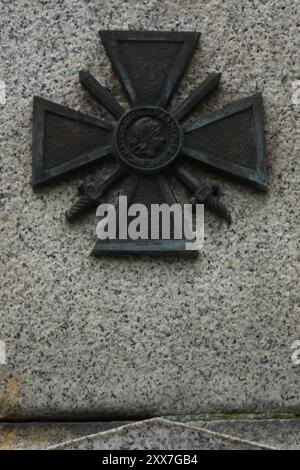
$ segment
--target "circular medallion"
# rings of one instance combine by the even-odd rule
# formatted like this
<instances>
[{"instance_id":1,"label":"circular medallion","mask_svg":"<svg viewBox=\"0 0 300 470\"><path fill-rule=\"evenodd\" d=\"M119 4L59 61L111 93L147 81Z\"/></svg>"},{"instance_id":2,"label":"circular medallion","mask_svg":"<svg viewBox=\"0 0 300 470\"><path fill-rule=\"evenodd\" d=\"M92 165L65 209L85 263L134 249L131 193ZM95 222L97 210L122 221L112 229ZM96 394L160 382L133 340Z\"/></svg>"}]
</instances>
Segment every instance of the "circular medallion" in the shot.
<instances>
[{"instance_id":1,"label":"circular medallion","mask_svg":"<svg viewBox=\"0 0 300 470\"><path fill-rule=\"evenodd\" d=\"M177 121L166 111L157 107L140 107L131 110L123 115L115 128L114 137L114 151L119 163L133 170L144 173L152 173L160 171L174 161L178 155L181 148L182 140L182 131Z\"/></svg>"}]
</instances>

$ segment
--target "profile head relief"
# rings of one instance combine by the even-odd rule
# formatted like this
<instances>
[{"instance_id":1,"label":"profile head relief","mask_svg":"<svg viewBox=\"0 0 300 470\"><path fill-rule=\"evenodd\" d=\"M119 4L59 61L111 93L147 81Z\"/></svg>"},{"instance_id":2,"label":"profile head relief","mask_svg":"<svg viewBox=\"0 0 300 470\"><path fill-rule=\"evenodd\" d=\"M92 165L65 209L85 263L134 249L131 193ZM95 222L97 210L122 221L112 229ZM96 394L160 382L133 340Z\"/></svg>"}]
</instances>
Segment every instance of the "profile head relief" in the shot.
<instances>
[{"instance_id":1,"label":"profile head relief","mask_svg":"<svg viewBox=\"0 0 300 470\"><path fill-rule=\"evenodd\" d=\"M148 117L142 117L135 121L131 127L129 131L129 135L128 140L130 144L131 149L134 154L148 157L152 157L156 156L159 151L161 151L166 141L164 134L163 126L161 122L155 119Z\"/></svg>"},{"instance_id":2,"label":"profile head relief","mask_svg":"<svg viewBox=\"0 0 300 470\"><path fill-rule=\"evenodd\" d=\"M117 160L122 166L138 172L144 173L153 174L167 167L175 160L181 149L182 137L182 130L179 124L173 116L165 110L157 107L144 106L144 107L134 108L123 115L119 121L114 132L114 153Z\"/></svg>"}]
</instances>

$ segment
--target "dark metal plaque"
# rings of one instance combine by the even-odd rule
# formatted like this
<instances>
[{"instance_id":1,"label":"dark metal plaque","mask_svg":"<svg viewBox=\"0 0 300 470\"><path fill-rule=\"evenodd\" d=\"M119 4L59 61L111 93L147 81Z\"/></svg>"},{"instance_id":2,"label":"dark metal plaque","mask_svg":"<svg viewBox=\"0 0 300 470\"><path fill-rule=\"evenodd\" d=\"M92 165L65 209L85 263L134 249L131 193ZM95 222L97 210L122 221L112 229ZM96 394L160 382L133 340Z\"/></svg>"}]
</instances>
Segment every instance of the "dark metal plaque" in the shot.
<instances>
[{"instance_id":1,"label":"dark metal plaque","mask_svg":"<svg viewBox=\"0 0 300 470\"><path fill-rule=\"evenodd\" d=\"M167 105L179 82L198 43L199 33L193 32L169 32L147 31L101 31L100 36L116 73L132 106L153 105L163 107Z\"/></svg>"},{"instance_id":2,"label":"dark metal plaque","mask_svg":"<svg viewBox=\"0 0 300 470\"><path fill-rule=\"evenodd\" d=\"M261 93L248 97L187 125L181 124L200 101L219 86L220 73L212 73L171 113L166 108L196 48L200 33L188 32L122 31L101 31L100 35L115 72L121 83L132 108L127 111L117 102L108 89L104 88L88 71L80 71L79 81L87 90L116 120L116 125L83 114L38 97L34 97L33 130L33 186L41 185L88 164L100 162L104 157L112 158L117 168L105 179L95 184L90 183L80 186L80 197L66 213L67 220L72 221L100 203L102 194L112 186L120 177L131 175L131 189L129 193L129 203L137 202L149 206L154 203L175 203L176 199L168 183L168 175L172 173L193 192L193 203L199 202L229 223L231 219L229 212L219 198L219 188L213 184L202 184L182 165L186 159L197 164L203 164L248 183L261 190L267 190L266 156L265 151L262 98ZM186 253L184 240L160 240L126 240L98 241L92 253L96 255L102 253Z\"/></svg>"}]
</instances>

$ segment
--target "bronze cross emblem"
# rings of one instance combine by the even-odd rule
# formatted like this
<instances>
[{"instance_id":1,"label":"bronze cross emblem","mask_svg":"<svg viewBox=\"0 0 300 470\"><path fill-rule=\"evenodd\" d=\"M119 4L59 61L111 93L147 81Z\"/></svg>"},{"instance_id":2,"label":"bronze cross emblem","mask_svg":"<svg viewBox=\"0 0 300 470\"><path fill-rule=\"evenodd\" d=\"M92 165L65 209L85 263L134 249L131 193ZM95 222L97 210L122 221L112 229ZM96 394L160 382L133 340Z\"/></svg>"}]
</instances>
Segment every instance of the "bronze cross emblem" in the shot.
<instances>
[{"instance_id":1,"label":"bronze cross emblem","mask_svg":"<svg viewBox=\"0 0 300 470\"><path fill-rule=\"evenodd\" d=\"M202 184L184 165L185 160L220 171L251 184L257 189L267 191L267 180L262 97L260 93L242 99L189 124L184 124L185 118L206 96L218 87L220 80L220 73L211 73L173 112L167 111L170 100L196 48L200 34L194 32L118 31L100 31L100 37L131 106L131 110L126 110L117 102L108 89L103 87L88 71L80 71L79 76L80 82L88 91L115 119L115 124L89 116L39 97L34 97L33 128L33 188L45 184L67 173L92 163L99 164L107 157L115 162L115 168L110 175L97 184L84 184L79 188L80 197L66 213L66 217L70 222L98 205L104 192L125 175L131 175L131 184L127 203L139 202L147 205L161 203L173 204L176 200L168 181L169 174L173 174L193 192L193 203L202 203L230 224L231 216L219 197L219 187L214 184ZM98 240L92 253L171 253L178 254L184 252L184 240L160 240L155 244L140 241Z\"/></svg>"}]
</instances>

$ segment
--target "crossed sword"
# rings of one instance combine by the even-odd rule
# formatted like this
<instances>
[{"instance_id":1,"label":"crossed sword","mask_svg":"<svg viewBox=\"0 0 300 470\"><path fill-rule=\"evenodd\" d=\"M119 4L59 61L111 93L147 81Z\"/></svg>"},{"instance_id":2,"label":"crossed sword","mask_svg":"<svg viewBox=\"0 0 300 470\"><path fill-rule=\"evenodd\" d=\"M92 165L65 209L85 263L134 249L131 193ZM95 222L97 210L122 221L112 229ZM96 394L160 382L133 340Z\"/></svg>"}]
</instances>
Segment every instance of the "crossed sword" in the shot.
<instances>
[{"instance_id":1,"label":"crossed sword","mask_svg":"<svg viewBox=\"0 0 300 470\"><path fill-rule=\"evenodd\" d=\"M194 193L191 203L194 205L198 204L203 204L210 210L222 218L226 220L229 225L231 222L231 215L225 206L219 199L219 186L215 184L201 184L198 179L191 174L188 170L179 164L176 164L171 167L171 171L179 178L184 185ZM122 176L126 175L126 171L119 166L97 185L91 183L87 184L82 184L79 188L80 197L65 214L67 221L73 221L83 214L98 205L105 191ZM79 75L80 82L94 97L99 103L118 120L125 112L123 108L115 99L108 89L104 87L87 71L81 71ZM173 114L179 122L209 93L219 85L220 78L220 74L216 73L212 73L199 85L191 95L182 102Z\"/></svg>"}]
</instances>

